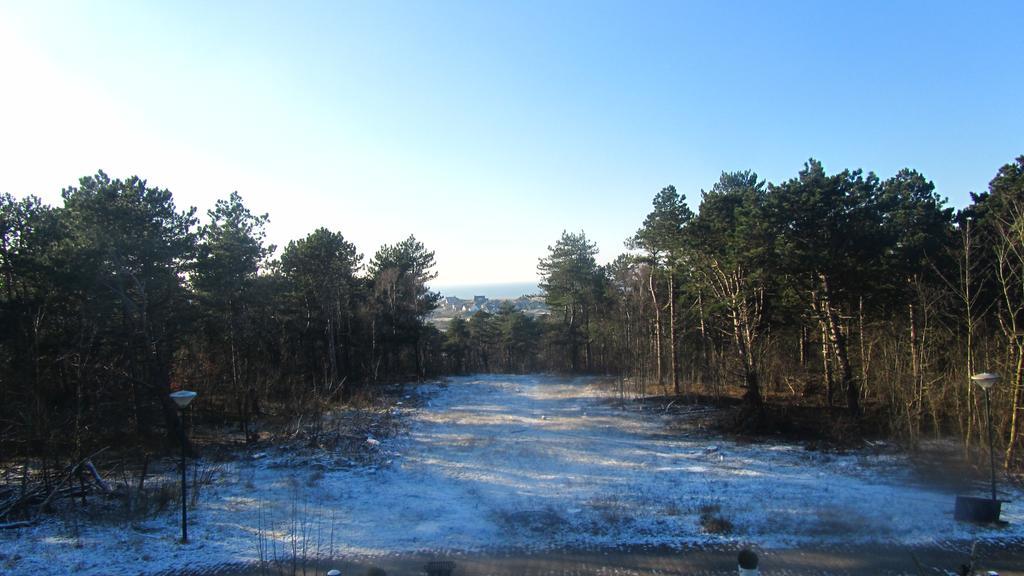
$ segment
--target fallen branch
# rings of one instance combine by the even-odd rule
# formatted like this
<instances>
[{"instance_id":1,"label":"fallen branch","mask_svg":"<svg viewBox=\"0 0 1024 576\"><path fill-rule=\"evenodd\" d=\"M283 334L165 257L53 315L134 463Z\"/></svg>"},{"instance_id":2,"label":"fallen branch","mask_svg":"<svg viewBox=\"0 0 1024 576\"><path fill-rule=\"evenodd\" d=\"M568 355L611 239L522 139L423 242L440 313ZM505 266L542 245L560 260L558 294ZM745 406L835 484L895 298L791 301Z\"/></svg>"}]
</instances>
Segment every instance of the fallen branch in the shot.
<instances>
[{"instance_id":1,"label":"fallen branch","mask_svg":"<svg viewBox=\"0 0 1024 576\"><path fill-rule=\"evenodd\" d=\"M86 460L84 464L85 468L89 471L96 485L100 488L102 492L109 494L112 491L108 484L104 481L91 461L92 460Z\"/></svg>"},{"instance_id":2,"label":"fallen branch","mask_svg":"<svg viewBox=\"0 0 1024 576\"><path fill-rule=\"evenodd\" d=\"M109 447L104 447L86 458L80 461L69 469L60 482L40 505L45 510L53 498L69 479L75 476L81 466L82 466L96 456L107 450Z\"/></svg>"},{"instance_id":3,"label":"fallen branch","mask_svg":"<svg viewBox=\"0 0 1024 576\"><path fill-rule=\"evenodd\" d=\"M16 522L0 523L0 530L23 528L34 526L35 522L31 521L14 521Z\"/></svg>"},{"instance_id":4,"label":"fallen branch","mask_svg":"<svg viewBox=\"0 0 1024 576\"><path fill-rule=\"evenodd\" d=\"M9 513L22 507L30 505L37 502L44 495L44 491L41 487L32 490L26 491L20 496L12 499L0 507L0 519L5 518Z\"/></svg>"}]
</instances>

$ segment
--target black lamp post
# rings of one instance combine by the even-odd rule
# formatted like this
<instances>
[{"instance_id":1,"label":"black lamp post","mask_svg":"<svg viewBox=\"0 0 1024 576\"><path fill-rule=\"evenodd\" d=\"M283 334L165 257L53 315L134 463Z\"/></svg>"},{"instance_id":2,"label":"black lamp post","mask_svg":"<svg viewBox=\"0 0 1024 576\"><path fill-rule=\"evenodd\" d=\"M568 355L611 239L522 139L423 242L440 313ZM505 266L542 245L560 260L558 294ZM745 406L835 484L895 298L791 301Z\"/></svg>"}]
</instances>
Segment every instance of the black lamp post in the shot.
<instances>
[{"instance_id":1,"label":"black lamp post","mask_svg":"<svg viewBox=\"0 0 1024 576\"><path fill-rule=\"evenodd\" d=\"M994 458L994 452L993 429L991 417L989 390L997 383L1000 377L997 373L980 373L971 376L971 380L981 388L985 393L986 415L988 426L988 439L990 455L991 490L993 504L997 499Z\"/></svg>"},{"instance_id":2,"label":"black lamp post","mask_svg":"<svg viewBox=\"0 0 1024 576\"><path fill-rule=\"evenodd\" d=\"M181 512L182 516L181 523L181 543L188 543L187 531L186 492L186 463L187 441L184 414L185 409L198 394L192 391L182 390L170 394L171 398L179 408L181 415L181 443L182 447L181 460Z\"/></svg>"},{"instance_id":3,"label":"black lamp post","mask_svg":"<svg viewBox=\"0 0 1024 576\"><path fill-rule=\"evenodd\" d=\"M985 392L985 402L988 425L988 434L990 458L991 498L985 498L962 495L957 495L954 513L955 520L979 523L995 523L1000 521L1001 503L998 499L996 486L994 452L994 443L989 391L1001 377L995 373L980 373L971 376L970 380Z\"/></svg>"}]
</instances>

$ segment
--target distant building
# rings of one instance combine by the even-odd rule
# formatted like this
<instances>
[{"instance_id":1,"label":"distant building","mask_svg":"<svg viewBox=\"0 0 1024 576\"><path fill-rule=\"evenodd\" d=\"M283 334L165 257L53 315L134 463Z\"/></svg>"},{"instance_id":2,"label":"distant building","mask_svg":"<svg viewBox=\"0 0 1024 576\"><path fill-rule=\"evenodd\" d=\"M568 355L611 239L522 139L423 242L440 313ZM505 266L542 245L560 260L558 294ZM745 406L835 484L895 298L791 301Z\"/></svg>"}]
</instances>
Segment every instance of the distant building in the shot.
<instances>
[{"instance_id":1,"label":"distant building","mask_svg":"<svg viewBox=\"0 0 1024 576\"><path fill-rule=\"evenodd\" d=\"M477 295L472 300L449 296L442 297L438 302L438 306L430 314L431 321L442 331L447 329L447 322L454 317L468 318L481 311L492 313L499 313L503 304L511 303L515 309L533 317L547 315L549 311L542 296L524 296L514 299L489 299L485 296Z\"/></svg>"}]
</instances>

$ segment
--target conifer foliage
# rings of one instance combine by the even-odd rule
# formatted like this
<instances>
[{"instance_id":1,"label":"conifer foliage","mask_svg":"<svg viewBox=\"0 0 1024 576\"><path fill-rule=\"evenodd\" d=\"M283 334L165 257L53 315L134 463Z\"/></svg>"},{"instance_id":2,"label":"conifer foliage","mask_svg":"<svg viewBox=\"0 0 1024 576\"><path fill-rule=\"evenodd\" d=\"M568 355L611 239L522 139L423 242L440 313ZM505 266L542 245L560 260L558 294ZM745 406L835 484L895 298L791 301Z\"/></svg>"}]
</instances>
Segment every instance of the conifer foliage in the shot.
<instances>
[{"instance_id":1,"label":"conifer foliage","mask_svg":"<svg viewBox=\"0 0 1024 576\"><path fill-rule=\"evenodd\" d=\"M253 214L236 191L216 203L203 220L175 205L172 194L137 177L120 180L99 172L64 190L62 206L48 206L35 197L0 196L0 448L4 455L80 455L101 446L151 444L173 439L180 424L167 392L182 386L203 394L202 417L232 423L251 440L267 415L299 415L338 402L379 383L461 373L554 371L614 375L625 393L740 397L754 414L781 400L841 412L913 442L929 435L957 434L967 450L986 445L984 414L969 375L992 370L1005 376L991 397L997 445L1005 469L1021 469L1024 432L1024 156L1000 168L988 187L959 212L948 206L925 175L907 168L886 179L861 170L830 171L812 158L791 179L770 184L751 171L724 172L690 209L685 195L668 185L654 195L650 213L625 242L625 251L606 265L598 262L598 246L583 232L563 232L539 259L537 269L548 314L526 314L509 303L452 320L442 333L428 321L441 296L427 286L435 277L435 254L413 236L382 247L368 259L341 232L321 228L288 243L276 259L264 231L270 216Z\"/></svg>"}]
</instances>

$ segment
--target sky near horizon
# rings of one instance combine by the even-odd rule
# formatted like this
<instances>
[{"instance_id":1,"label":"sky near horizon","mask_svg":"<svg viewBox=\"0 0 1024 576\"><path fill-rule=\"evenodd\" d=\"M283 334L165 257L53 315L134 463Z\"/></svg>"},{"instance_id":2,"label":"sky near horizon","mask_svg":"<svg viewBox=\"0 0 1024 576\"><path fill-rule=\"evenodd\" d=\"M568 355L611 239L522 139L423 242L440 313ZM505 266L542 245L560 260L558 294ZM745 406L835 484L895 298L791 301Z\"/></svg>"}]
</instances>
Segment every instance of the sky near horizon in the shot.
<instances>
[{"instance_id":1,"label":"sky near horizon","mask_svg":"<svg viewBox=\"0 0 1024 576\"><path fill-rule=\"evenodd\" d=\"M254 213L270 213L269 239L280 246L321 226L340 231L366 255L412 234L436 252L439 285L534 281L537 261L565 230L583 230L599 245L603 262L623 251L623 241L639 227L657 190L672 183L695 204L723 170L752 169L772 183L793 177L810 156L822 160L828 172L860 167L886 178L905 166L920 170L956 208L967 204L970 191L983 191L999 167L1024 153L1023 11L1017 2L609 2L595 1L137 2L119 1L31 2L0 0L0 191L60 204L60 190L100 168L115 178L136 174L172 191L179 207L196 206L201 214L236 189Z\"/></svg>"}]
</instances>

